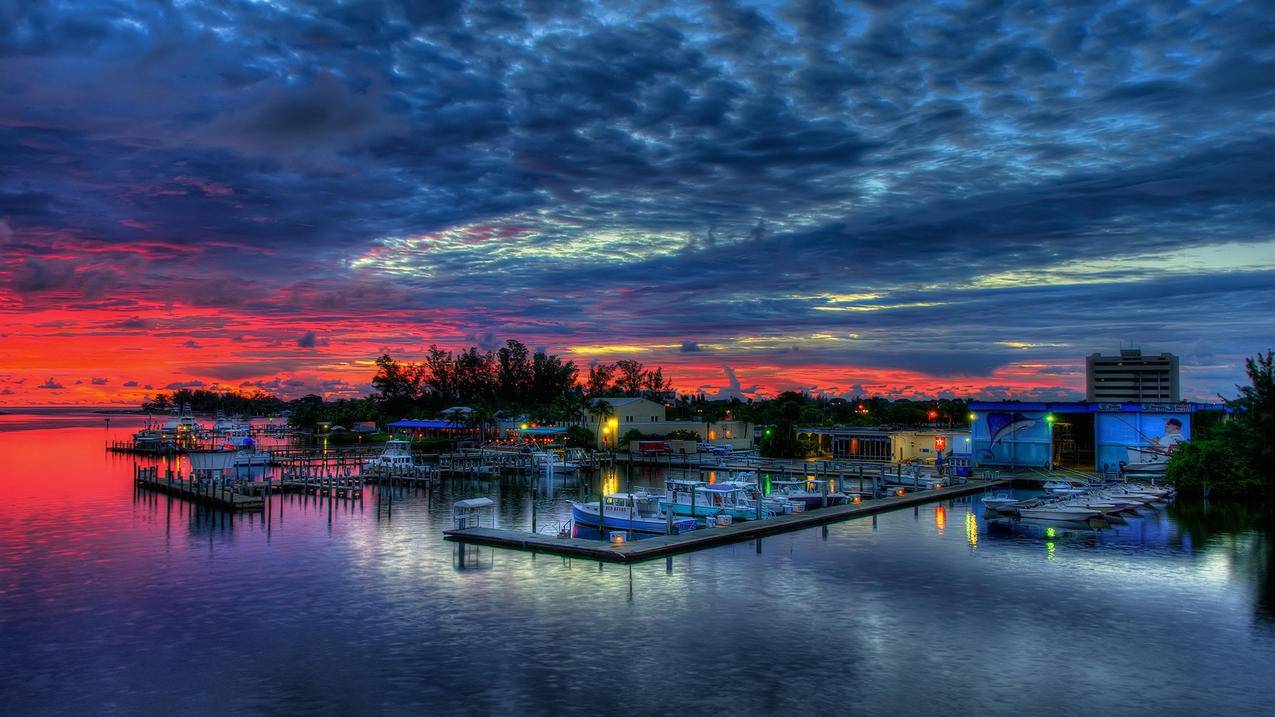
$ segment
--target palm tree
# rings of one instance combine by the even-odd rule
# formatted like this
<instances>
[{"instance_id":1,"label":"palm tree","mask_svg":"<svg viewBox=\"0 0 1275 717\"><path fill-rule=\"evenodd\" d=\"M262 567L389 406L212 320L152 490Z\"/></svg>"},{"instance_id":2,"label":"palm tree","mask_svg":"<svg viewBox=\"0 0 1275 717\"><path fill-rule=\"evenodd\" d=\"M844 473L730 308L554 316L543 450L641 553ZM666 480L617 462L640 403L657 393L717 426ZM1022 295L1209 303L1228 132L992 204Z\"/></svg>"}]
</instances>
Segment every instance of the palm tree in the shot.
<instances>
[{"instance_id":1,"label":"palm tree","mask_svg":"<svg viewBox=\"0 0 1275 717\"><path fill-rule=\"evenodd\" d=\"M615 415L615 411L612 405L608 402L604 400L594 400L588 408L588 413L597 420L599 432L604 433L609 429L608 423Z\"/></svg>"},{"instance_id":2,"label":"palm tree","mask_svg":"<svg viewBox=\"0 0 1275 717\"><path fill-rule=\"evenodd\" d=\"M493 409L488 405L484 403L476 405L473 409L463 416L463 422L466 427L473 428L477 428L479 432L480 443L485 443L486 438L487 428L496 423L496 415Z\"/></svg>"}]
</instances>

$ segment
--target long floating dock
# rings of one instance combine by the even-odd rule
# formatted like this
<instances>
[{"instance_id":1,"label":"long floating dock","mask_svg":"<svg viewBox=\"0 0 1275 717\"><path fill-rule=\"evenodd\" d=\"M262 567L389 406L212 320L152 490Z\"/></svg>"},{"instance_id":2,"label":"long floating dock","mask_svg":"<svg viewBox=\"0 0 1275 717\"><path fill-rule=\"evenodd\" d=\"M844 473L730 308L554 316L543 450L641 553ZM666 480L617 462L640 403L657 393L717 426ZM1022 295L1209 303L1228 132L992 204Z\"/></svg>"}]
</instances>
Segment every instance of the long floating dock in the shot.
<instances>
[{"instance_id":1,"label":"long floating dock","mask_svg":"<svg viewBox=\"0 0 1275 717\"><path fill-rule=\"evenodd\" d=\"M443 531L446 539L451 541L592 559L605 562L634 563L819 525L982 492L990 489L1010 486L1011 480L969 480L965 484L864 501L860 503L814 509L768 519L740 522L724 528L704 528L681 534L656 536L615 545L598 539L565 538L521 531L479 527Z\"/></svg>"}]
</instances>

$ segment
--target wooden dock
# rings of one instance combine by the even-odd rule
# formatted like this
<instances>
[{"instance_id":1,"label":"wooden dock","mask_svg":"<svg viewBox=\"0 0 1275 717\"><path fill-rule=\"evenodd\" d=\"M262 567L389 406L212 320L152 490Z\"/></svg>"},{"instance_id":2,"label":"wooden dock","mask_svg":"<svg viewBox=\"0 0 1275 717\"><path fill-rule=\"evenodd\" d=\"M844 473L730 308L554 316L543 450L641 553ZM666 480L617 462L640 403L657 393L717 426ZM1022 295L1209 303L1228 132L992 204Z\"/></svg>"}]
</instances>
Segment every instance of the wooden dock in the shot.
<instances>
[{"instance_id":1,"label":"wooden dock","mask_svg":"<svg viewBox=\"0 0 1275 717\"><path fill-rule=\"evenodd\" d=\"M135 469L135 477L137 484L147 489L169 494L193 502L201 503L225 510L236 511L263 510L265 501L259 496L244 495L230 488L208 481L187 480L180 477L171 475L161 476L156 467Z\"/></svg>"},{"instance_id":2,"label":"wooden dock","mask_svg":"<svg viewBox=\"0 0 1275 717\"><path fill-rule=\"evenodd\" d=\"M819 525L983 492L990 489L1009 487L1011 480L970 480L963 484L868 500L861 503L821 508L760 520L741 522L722 528L706 528L676 535L664 535L616 544L597 539L565 538L528 532L482 527L448 530L444 532L446 540L621 563L634 563Z\"/></svg>"}]
</instances>

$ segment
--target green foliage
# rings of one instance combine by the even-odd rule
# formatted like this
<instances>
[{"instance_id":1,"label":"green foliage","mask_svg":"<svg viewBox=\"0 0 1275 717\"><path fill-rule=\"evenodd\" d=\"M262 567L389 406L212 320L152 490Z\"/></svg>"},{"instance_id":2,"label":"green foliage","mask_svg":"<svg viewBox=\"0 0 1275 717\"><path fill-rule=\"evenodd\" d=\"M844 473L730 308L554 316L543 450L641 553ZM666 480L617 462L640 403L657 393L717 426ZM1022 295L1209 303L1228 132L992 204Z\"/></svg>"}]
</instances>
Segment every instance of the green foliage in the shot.
<instances>
[{"instance_id":1,"label":"green foliage","mask_svg":"<svg viewBox=\"0 0 1275 717\"><path fill-rule=\"evenodd\" d=\"M444 437L429 437L413 439L411 444L414 451L426 453L440 453L452 450L454 447L454 440Z\"/></svg>"},{"instance_id":2,"label":"green foliage","mask_svg":"<svg viewBox=\"0 0 1275 717\"><path fill-rule=\"evenodd\" d=\"M289 423L297 427L313 430L319 422L327 422L334 426L352 428L355 423L369 421L382 422L379 403L372 398L354 399L344 399L326 402L319 396L310 395L289 403L290 412Z\"/></svg>"},{"instance_id":3,"label":"green foliage","mask_svg":"<svg viewBox=\"0 0 1275 717\"><path fill-rule=\"evenodd\" d=\"M276 396L259 390L245 393L228 392L218 392L201 389L182 389L167 393L158 393L155 397L144 402L141 407L144 411L155 413L164 413L189 403L193 412L204 413L212 413L219 410L231 415L267 415L277 413L285 409L288 405Z\"/></svg>"},{"instance_id":4,"label":"green foliage","mask_svg":"<svg viewBox=\"0 0 1275 717\"><path fill-rule=\"evenodd\" d=\"M678 429L669 432L663 437L669 440L692 440L696 441L701 440L701 436L694 431L682 429Z\"/></svg>"},{"instance_id":5,"label":"green foliage","mask_svg":"<svg viewBox=\"0 0 1275 717\"><path fill-rule=\"evenodd\" d=\"M576 448L583 448L590 449L596 447L596 437L593 431L587 428L580 426L569 426L565 435L564 442L567 447Z\"/></svg>"},{"instance_id":6,"label":"green foliage","mask_svg":"<svg viewBox=\"0 0 1275 717\"><path fill-rule=\"evenodd\" d=\"M1239 397L1227 402L1232 411L1229 419L1212 426L1197 425L1194 439L1179 446L1170 457L1165 477L1181 490L1219 496L1237 496L1272 491L1271 476L1275 476L1275 372L1272 365L1272 352L1245 360L1250 385L1239 387Z\"/></svg>"},{"instance_id":7,"label":"green foliage","mask_svg":"<svg viewBox=\"0 0 1275 717\"><path fill-rule=\"evenodd\" d=\"M618 445L621 449L626 448L631 442L645 439L646 437L642 432L636 429L630 429L623 434L620 439Z\"/></svg>"}]
</instances>

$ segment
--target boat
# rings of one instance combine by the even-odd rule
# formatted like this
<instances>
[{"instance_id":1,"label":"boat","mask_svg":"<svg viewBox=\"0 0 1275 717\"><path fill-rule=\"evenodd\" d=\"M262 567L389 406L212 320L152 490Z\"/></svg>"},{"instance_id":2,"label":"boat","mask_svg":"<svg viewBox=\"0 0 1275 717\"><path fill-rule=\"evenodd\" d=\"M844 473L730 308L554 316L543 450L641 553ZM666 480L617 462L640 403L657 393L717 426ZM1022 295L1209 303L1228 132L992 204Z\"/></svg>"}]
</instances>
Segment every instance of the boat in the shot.
<instances>
[{"instance_id":1,"label":"boat","mask_svg":"<svg viewBox=\"0 0 1275 717\"><path fill-rule=\"evenodd\" d=\"M825 488L828 484L827 480L813 479L805 480L789 480L771 481L769 496L774 497L778 496L792 502L801 504L804 510L808 510L823 507L826 496L828 506L843 505L852 501L854 496L840 492L830 491L825 494Z\"/></svg>"},{"instance_id":2,"label":"boat","mask_svg":"<svg viewBox=\"0 0 1275 717\"><path fill-rule=\"evenodd\" d=\"M244 438L236 445L228 445L225 449L235 451L233 466L240 467L269 466L273 458L270 452L257 449L252 438Z\"/></svg>"},{"instance_id":3,"label":"boat","mask_svg":"<svg viewBox=\"0 0 1275 717\"><path fill-rule=\"evenodd\" d=\"M762 498L763 516L784 515L805 510L804 503L792 501L783 496L777 496L772 494ZM755 480L731 480L719 481L714 485L733 485L743 492L745 504L752 510L752 515L756 516L757 500L760 494Z\"/></svg>"},{"instance_id":4,"label":"boat","mask_svg":"<svg viewBox=\"0 0 1275 717\"><path fill-rule=\"evenodd\" d=\"M994 493L983 496L981 501L986 511L1001 513L1015 512L1018 505L1023 502L1022 499L1014 497L1007 490Z\"/></svg>"},{"instance_id":5,"label":"boat","mask_svg":"<svg viewBox=\"0 0 1275 717\"><path fill-rule=\"evenodd\" d=\"M576 463L566 460L555 453L538 449L532 449L530 452L531 457L541 472L566 473L570 473L576 471L578 467Z\"/></svg>"},{"instance_id":6,"label":"boat","mask_svg":"<svg viewBox=\"0 0 1275 717\"><path fill-rule=\"evenodd\" d=\"M1101 517L1102 512L1087 507L1056 502L1046 502L1034 507L1018 507L1018 515L1023 518L1050 520L1083 522L1093 518Z\"/></svg>"},{"instance_id":7,"label":"boat","mask_svg":"<svg viewBox=\"0 0 1275 717\"><path fill-rule=\"evenodd\" d=\"M1068 481L1054 480L1046 481L1043 485L1044 490L1055 495L1084 495L1089 489Z\"/></svg>"},{"instance_id":8,"label":"boat","mask_svg":"<svg viewBox=\"0 0 1275 717\"><path fill-rule=\"evenodd\" d=\"M417 467L412 456L410 440L394 439L386 442L385 446L381 454L373 458L364 461L362 468L376 470L404 470Z\"/></svg>"},{"instance_id":9,"label":"boat","mask_svg":"<svg viewBox=\"0 0 1275 717\"><path fill-rule=\"evenodd\" d=\"M182 405L180 410L175 406L167 419L160 428L163 438L189 442L205 429L194 417L189 403Z\"/></svg>"},{"instance_id":10,"label":"boat","mask_svg":"<svg viewBox=\"0 0 1275 717\"><path fill-rule=\"evenodd\" d=\"M602 530L617 530L651 534L668 534L669 521L661 507L662 496L654 494L613 493L603 496ZM599 503L570 501L573 519L577 524L599 528ZM672 522L674 534L695 529L697 521L693 518L675 518Z\"/></svg>"},{"instance_id":11,"label":"boat","mask_svg":"<svg viewBox=\"0 0 1275 717\"><path fill-rule=\"evenodd\" d=\"M686 515L697 517L729 515L734 519L747 520L756 518L756 505L749 500L745 491L738 485L731 483L719 485L684 479L671 479L665 482L666 495L661 498L660 504L661 510L672 510L675 515ZM763 504L763 517L769 516Z\"/></svg>"}]
</instances>

